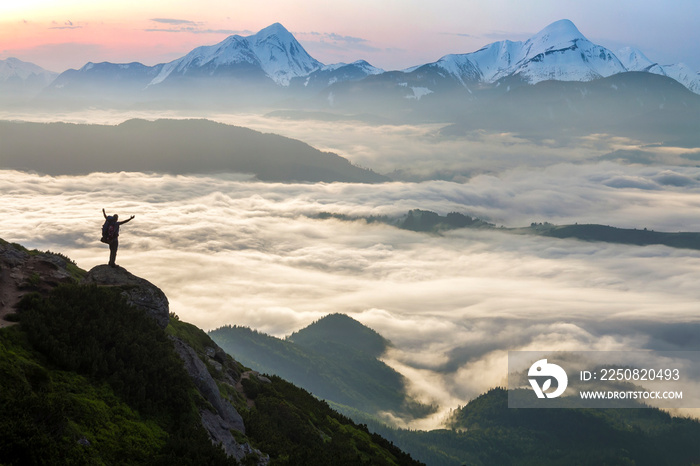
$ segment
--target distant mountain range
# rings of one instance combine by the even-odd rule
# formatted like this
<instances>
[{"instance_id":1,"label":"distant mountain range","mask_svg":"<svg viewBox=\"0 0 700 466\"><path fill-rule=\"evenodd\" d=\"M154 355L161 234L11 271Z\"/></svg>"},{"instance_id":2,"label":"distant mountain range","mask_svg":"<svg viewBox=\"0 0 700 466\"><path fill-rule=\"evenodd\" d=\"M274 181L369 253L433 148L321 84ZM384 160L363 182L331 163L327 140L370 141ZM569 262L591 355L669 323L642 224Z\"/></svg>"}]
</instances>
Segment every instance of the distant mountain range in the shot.
<instances>
[{"instance_id":1,"label":"distant mountain range","mask_svg":"<svg viewBox=\"0 0 700 466\"><path fill-rule=\"evenodd\" d=\"M442 216L435 212L417 209L408 211L406 215L392 218L387 216L373 217L351 217L344 215L324 212L315 217L322 220L333 218L346 221L356 221L361 219L369 223L386 223L402 229L425 233L440 234L450 230L466 228L484 230L496 230L500 232L525 235L534 235L546 237L563 239L568 238L592 242L602 242L640 246L659 245L676 248L700 250L700 232L659 232L645 228L640 229L620 228L605 225L593 224L556 225L549 223L531 223L529 227L518 227L512 228L500 227L474 217L455 212Z\"/></svg>"},{"instance_id":2,"label":"distant mountain range","mask_svg":"<svg viewBox=\"0 0 700 466\"><path fill-rule=\"evenodd\" d=\"M215 45L198 47L184 56L169 63L147 66L140 63L116 64L107 62L87 64L78 70L68 70L61 74L41 93L41 98L50 101L58 99L78 99L82 101L114 101L123 99L140 102L166 99L177 102L186 101L197 104L223 101L238 104L265 104L293 95L315 92L335 82L353 81L384 72L362 60L349 64L344 63L325 65L309 55L295 37L280 24L276 23L253 35L245 37L234 35Z\"/></svg>"},{"instance_id":3,"label":"distant mountain range","mask_svg":"<svg viewBox=\"0 0 700 466\"><path fill-rule=\"evenodd\" d=\"M436 62L406 70L408 75L434 74L455 80L465 87L511 81L516 78L531 84L549 80L585 82L629 71L644 71L671 77L677 80L696 93L700 92L700 74L688 75L686 65L662 66L647 59L640 51L630 48L614 53L604 47L591 43L570 20L561 20L551 24L524 42L501 41L490 44L475 52L455 55L446 55Z\"/></svg>"},{"instance_id":4,"label":"distant mountain range","mask_svg":"<svg viewBox=\"0 0 700 466\"><path fill-rule=\"evenodd\" d=\"M147 85L155 86L170 80L196 76L207 77L219 75L236 77L249 75L257 79L269 79L280 86L288 86L292 78L308 75L322 68L323 64L311 57L296 39L278 22L251 36L243 37L234 34L217 45L198 47L183 57L164 65L159 65L159 74Z\"/></svg>"},{"instance_id":5,"label":"distant mountain range","mask_svg":"<svg viewBox=\"0 0 700 466\"><path fill-rule=\"evenodd\" d=\"M273 93L275 97L315 93L325 89L324 97L331 99L339 84L362 81L372 77L399 88L386 91L400 93L403 98L417 100L456 86L468 92L478 91L482 87L511 86L524 83L531 84L549 80L586 82L630 71L640 71L670 77L696 93L700 93L700 75L682 64L664 65L652 62L639 50L626 48L616 53L591 42L568 20L561 20L551 24L524 42L507 40L492 43L475 52L446 55L435 62L416 66L400 71L384 71L362 60L353 63L325 65L311 56L288 30L278 22L250 36L233 35L218 44L199 47L172 62L149 66L138 63L116 64L107 62L87 64L78 70L67 70L56 77L48 72L42 97L49 99L67 98L155 100L176 91L185 91L194 100L233 93L239 97L249 92L251 87ZM0 72L0 79L30 80L26 63L13 74L5 71ZM8 59L0 63L0 70L8 69L17 59Z\"/></svg>"},{"instance_id":6,"label":"distant mountain range","mask_svg":"<svg viewBox=\"0 0 700 466\"><path fill-rule=\"evenodd\" d=\"M9 58L4 60L0 60L0 101L9 101L27 98L35 95L52 83L59 73L46 70L32 63L22 61L16 58Z\"/></svg>"},{"instance_id":7,"label":"distant mountain range","mask_svg":"<svg viewBox=\"0 0 700 466\"><path fill-rule=\"evenodd\" d=\"M0 81L0 101L63 111L88 107L149 110L262 111L275 116L302 120L317 119L335 121L340 117L375 123L444 123L441 136L458 136L477 130L511 132L530 139L552 139L564 142L592 133L613 134L651 143L690 147L700 144L700 75L682 64L664 65L650 61L642 52L628 47L615 53L588 40L570 20L559 20L523 42L499 41L471 53L446 55L439 60L400 71L384 71L364 61L326 65L309 55L291 33L278 22L248 37L233 35L216 45L199 47L175 61L151 66L135 63L89 63L78 70L66 70L50 82L29 102L26 94L12 93ZM32 72L27 64L5 73L5 83L47 82L51 75Z\"/></svg>"}]
</instances>

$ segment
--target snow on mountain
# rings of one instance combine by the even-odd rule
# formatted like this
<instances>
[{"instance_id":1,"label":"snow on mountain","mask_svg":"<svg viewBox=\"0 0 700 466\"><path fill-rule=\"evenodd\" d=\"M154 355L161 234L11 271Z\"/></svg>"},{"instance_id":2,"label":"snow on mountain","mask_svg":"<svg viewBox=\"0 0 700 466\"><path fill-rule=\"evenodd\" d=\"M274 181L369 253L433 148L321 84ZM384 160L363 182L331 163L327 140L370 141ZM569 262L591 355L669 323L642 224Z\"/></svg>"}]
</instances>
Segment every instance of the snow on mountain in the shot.
<instances>
[{"instance_id":1,"label":"snow on mountain","mask_svg":"<svg viewBox=\"0 0 700 466\"><path fill-rule=\"evenodd\" d=\"M603 47L594 44L584 37L570 20L561 20L551 24L525 42L502 41L490 44L475 52L456 55L447 55L434 64L457 78L461 83L472 82L492 83L509 76L518 76L531 84L546 80L577 81L588 81L626 71L624 66L614 53Z\"/></svg>"},{"instance_id":2,"label":"snow on mountain","mask_svg":"<svg viewBox=\"0 0 700 466\"><path fill-rule=\"evenodd\" d=\"M490 44L475 52L467 55L469 60L473 62L480 75L480 80L487 82L494 82L510 70L515 64L520 62L524 57L524 48L522 42L515 42L506 40Z\"/></svg>"},{"instance_id":3,"label":"snow on mountain","mask_svg":"<svg viewBox=\"0 0 700 466\"><path fill-rule=\"evenodd\" d=\"M147 85L161 70L163 65L147 66L137 62L122 64L106 62L97 63L89 62L78 70L72 69L63 72L41 92L44 97L56 98L63 97L72 99L89 98L112 98L120 100L128 96L142 92Z\"/></svg>"},{"instance_id":4,"label":"snow on mountain","mask_svg":"<svg viewBox=\"0 0 700 466\"><path fill-rule=\"evenodd\" d=\"M466 55L447 55L433 64L423 65L428 68L435 67L445 71L450 75L457 79L462 85L466 86L468 82L477 82L482 80L482 73L478 66L471 58ZM421 67L416 69L416 71L426 68Z\"/></svg>"},{"instance_id":5,"label":"snow on mountain","mask_svg":"<svg viewBox=\"0 0 700 466\"><path fill-rule=\"evenodd\" d=\"M592 43L582 35L570 20L560 20L550 25L523 44L524 56L516 65L512 74L523 76L531 83L554 79L562 81L588 81L626 71L619 59L610 51L603 47Z\"/></svg>"},{"instance_id":6,"label":"snow on mountain","mask_svg":"<svg viewBox=\"0 0 700 466\"><path fill-rule=\"evenodd\" d=\"M281 24L276 23L247 38L261 61L264 70L277 84L288 85L292 77L307 75L324 65L311 57L291 33L286 30Z\"/></svg>"},{"instance_id":7,"label":"snow on mountain","mask_svg":"<svg viewBox=\"0 0 700 466\"><path fill-rule=\"evenodd\" d=\"M4 104L11 103L17 103L34 97L38 94L54 80L59 74L52 72L32 63L22 61L16 58L8 58L0 61L0 99Z\"/></svg>"},{"instance_id":8,"label":"snow on mountain","mask_svg":"<svg viewBox=\"0 0 700 466\"><path fill-rule=\"evenodd\" d=\"M344 63L340 63L328 65L323 66L322 70L327 71L335 71L341 68L346 67L352 67L363 72L366 76L372 75L376 75L386 72L383 69L375 67L366 61L364 60L358 60L349 64Z\"/></svg>"},{"instance_id":9,"label":"snow on mountain","mask_svg":"<svg viewBox=\"0 0 700 466\"><path fill-rule=\"evenodd\" d=\"M306 76L294 78L291 84L294 86L300 86L307 89L321 89L338 82L354 81L358 81L371 75L378 75L386 72L379 68L375 67L363 60L359 60L349 64L341 63L325 65Z\"/></svg>"},{"instance_id":10,"label":"snow on mountain","mask_svg":"<svg viewBox=\"0 0 700 466\"><path fill-rule=\"evenodd\" d=\"M423 97L464 86L471 94L475 84L494 84L513 78L532 84L547 80L572 81L589 81L627 71L644 71L670 77L682 83L693 92L700 93L700 75L682 64L662 66L651 61L639 51L631 48L624 49L616 54L601 46L591 43L570 20L560 20L549 25L526 41L498 41L470 53L445 55L437 61L400 71L386 73L363 60L348 63L325 65L309 55L291 33L277 22L250 36L232 35L218 44L196 48L181 58L168 63L151 66L139 64L88 63L79 70L69 70L58 76L33 65L14 59L0 60L0 82L9 96L18 85L26 89L30 87L24 80L32 79L31 89L37 88L38 75L44 80L39 88L43 95L53 98L106 98L122 101L132 98L149 98L162 90L161 99L175 89L175 96L203 96L217 98L217 93L228 93L240 86L240 95L247 95L248 84L270 90L273 84L291 91L311 94L339 83L361 81L370 76L381 75L352 91L358 93L360 89L372 89L376 93L386 92L388 82L406 88L395 94L417 100ZM171 82L173 87L160 85Z\"/></svg>"},{"instance_id":11,"label":"snow on mountain","mask_svg":"<svg viewBox=\"0 0 700 466\"><path fill-rule=\"evenodd\" d=\"M643 71L669 77L679 82L694 93L700 94L700 73L697 73L683 63L668 65L661 65L650 60L640 51L629 46L618 51L617 55L620 59L628 71Z\"/></svg>"},{"instance_id":12,"label":"snow on mountain","mask_svg":"<svg viewBox=\"0 0 700 466\"><path fill-rule=\"evenodd\" d=\"M651 72L656 74L665 75L662 67L657 63L650 61L640 50L630 47L625 47L617 52L616 54L628 71L640 71Z\"/></svg>"},{"instance_id":13,"label":"snow on mountain","mask_svg":"<svg viewBox=\"0 0 700 466\"><path fill-rule=\"evenodd\" d=\"M130 75L155 74L160 70L161 65L151 66L144 65L138 62L126 63L117 63L103 62L99 63L89 62L76 71L81 74L96 73L107 74L113 77L117 77L122 79Z\"/></svg>"},{"instance_id":14,"label":"snow on mountain","mask_svg":"<svg viewBox=\"0 0 700 466\"><path fill-rule=\"evenodd\" d=\"M5 82L9 80L15 80L26 81L30 79L40 80L47 86L59 73L52 72L32 63L22 61L16 58L11 57L4 60L0 60L0 82Z\"/></svg>"},{"instance_id":15,"label":"snow on mountain","mask_svg":"<svg viewBox=\"0 0 700 466\"><path fill-rule=\"evenodd\" d=\"M674 79L696 94L700 94L700 74L694 71L682 62L674 65L665 65L661 66L664 74L669 77Z\"/></svg>"},{"instance_id":16,"label":"snow on mountain","mask_svg":"<svg viewBox=\"0 0 700 466\"><path fill-rule=\"evenodd\" d=\"M234 65L246 64L258 67L270 78L276 83L283 86L288 86L291 79L300 76L305 76L320 68L324 65L311 57L292 35L278 22L253 35L246 37L234 35L215 45L198 47L183 57L164 65L159 74L151 81L150 85L160 84L173 74L182 75L206 69L210 75L215 75L218 68L226 67Z\"/></svg>"},{"instance_id":17,"label":"snow on mountain","mask_svg":"<svg viewBox=\"0 0 700 466\"><path fill-rule=\"evenodd\" d=\"M196 48L184 56L178 59L164 65L160 72L148 85L156 85L161 83L173 74L186 74L188 71L208 65L215 69L220 66L232 64L247 63L260 66L259 60L251 49L246 39L238 35L234 35L227 38L219 44L208 46L203 46Z\"/></svg>"}]
</instances>

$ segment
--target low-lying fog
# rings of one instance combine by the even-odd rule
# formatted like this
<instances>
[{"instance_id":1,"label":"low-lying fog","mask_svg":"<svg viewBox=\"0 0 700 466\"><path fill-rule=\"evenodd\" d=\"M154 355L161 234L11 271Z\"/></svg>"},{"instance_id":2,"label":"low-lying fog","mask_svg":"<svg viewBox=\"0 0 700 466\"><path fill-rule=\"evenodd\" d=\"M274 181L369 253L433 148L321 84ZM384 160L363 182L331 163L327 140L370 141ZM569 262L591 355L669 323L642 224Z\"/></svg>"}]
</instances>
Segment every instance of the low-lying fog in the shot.
<instances>
[{"instance_id":1,"label":"low-lying fog","mask_svg":"<svg viewBox=\"0 0 700 466\"><path fill-rule=\"evenodd\" d=\"M410 378L412 394L421 399L451 409L494 386L506 386L507 350L699 349L697 318L700 299L700 252L657 246L640 247L516 235L497 231L453 231L440 236L400 230L387 225L312 219L313 214L329 212L353 215L400 215L415 207L445 214L454 210L506 226L526 226L532 222L591 223L666 231L700 231L700 170L689 162L698 150L641 147L633 141L597 135L564 144L552 141L528 142L511 135L475 134L468 138L443 140L436 136L438 127L392 126L377 128L361 124L292 122L255 117L221 116L217 120L294 137L381 173L399 170L421 179L436 174L453 181L396 182L376 185L348 184L277 184L256 182L243 175L199 176L170 176L136 173L100 174L78 177L54 177L0 170L0 237L33 248L63 252L85 269L108 262L108 248L99 241L103 208L122 217L137 216L132 222L123 226L117 263L162 288L179 318L209 330L225 324L245 325L281 337L329 313L344 312L376 330L396 344L385 360ZM618 149L652 154L644 165L599 158ZM415 427L435 427L443 412ZM99 123L124 121L105 113Z\"/></svg>"}]
</instances>

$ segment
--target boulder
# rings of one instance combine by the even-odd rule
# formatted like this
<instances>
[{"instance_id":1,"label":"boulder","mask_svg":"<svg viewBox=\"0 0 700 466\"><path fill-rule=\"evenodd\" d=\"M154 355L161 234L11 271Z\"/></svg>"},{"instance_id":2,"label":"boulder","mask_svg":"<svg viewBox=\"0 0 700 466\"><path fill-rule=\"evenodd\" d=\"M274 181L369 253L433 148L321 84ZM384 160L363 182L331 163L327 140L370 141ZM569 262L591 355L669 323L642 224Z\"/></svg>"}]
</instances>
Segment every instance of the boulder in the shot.
<instances>
[{"instance_id":1,"label":"boulder","mask_svg":"<svg viewBox=\"0 0 700 466\"><path fill-rule=\"evenodd\" d=\"M148 315L152 317L161 328L165 329L169 322L169 304L166 296L161 289L144 279L132 274L122 267L111 267L107 265L99 265L90 270L83 280L83 284L94 284L100 286L111 286L120 288L128 303L133 306L143 309Z\"/></svg>"}]
</instances>

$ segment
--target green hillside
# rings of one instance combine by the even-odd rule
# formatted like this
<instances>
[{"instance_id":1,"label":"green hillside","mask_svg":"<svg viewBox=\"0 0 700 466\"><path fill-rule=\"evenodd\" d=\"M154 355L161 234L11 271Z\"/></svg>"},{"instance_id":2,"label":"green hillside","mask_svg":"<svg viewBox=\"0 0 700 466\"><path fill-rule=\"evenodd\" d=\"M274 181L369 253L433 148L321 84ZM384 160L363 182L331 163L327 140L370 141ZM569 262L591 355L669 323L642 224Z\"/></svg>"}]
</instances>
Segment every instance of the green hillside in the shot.
<instances>
[{"instance_id":1,"label":"green hillside","mask_svg":"<svg viewBox=\"0 0 700 466\"><path fill-rule=\"evenodd\" d=\"M205 332L172 316L165 330L141 309L127 303L119 286L84 285L77 282L45 287L40 274L32 275L32 287L17 305L11 319L19 324L0 329L0 464L9 466L69 464L86 465L231 465L235 464L308 465L346 464L411 465L419 464L389 442L331 409L326 403L278 377L260 378L219 349ZM240 461L211 440L211 425L204 429L205 413L221 412L220 402L241 415L242 425L225 433L234 437ZM0 273L12 269L17 277L24 261L54 259L49 253L39 253L0 241ZM200 365L205 372L194 378L188 365ZM182 348L196 360L183 363ZM201 378L213 379L213 383L203 388ZM224 397L224 402L213 396L212 390Z\"/></svg>"},{"instance_id":2,"label":"green hillside","mask_svg":"<svg viewBox=\"0 0 700 466\"><path fill-rule=\"evenodd\" d=\"M594 224L563 225L539 224L529 227L532 231L543 236L559 238L574 238L586 241L596 241L625 244L644 246L657 244L676 248L695 249L700 249L700 233L694 232L657 232L646 228L638 229L626 229Z\"/></svg>"},{"instance_id":3,"label":"green hillside","mask_svg":"<svg viewBox=\"0 0 700 466\"><path fill-rule=\"evenodd\" d=\"M507 391L501 388L495 388L473 400L465 406L454 411L448 428L427 432L389 429L376 426L379 432L427 464L436 466L543 465L626 465L671 466L700 464L700 422L686 418L675 418L660 410L648 408L614 409L512 409L507 407Z\"/></svg>"},{"instance_id":4,"label":"green hillside","mask_svg":"<svg viewBox=\"0 0 700 466\"><path fill-rule=\"evenodd\" d=\"M301 181L378 183L388 181L386 177L354 165L339 155L318 150L300 141L272 134L265 134L249 129L201 119L162 119L154 121L132 119L117 125L109 125L0 121L0 138L3 142L2 163L4 169L31 170L56 176L106 172L133 171L181 174L242 173L255 175L260 180L282 182Z\"/></svg>"},{"instance_id":5,"label":"green hillside","mask_svg":"<svg viewBox=\"0 0 700 466\"><path fill-rule=\"evenodd\" d=\"M383 353L389 342L374 331L345 315L334 314L325 317L283 340L260 333L245 327L225 326L210 332L212 339L230 354L234 354L241 362L263 373L278 375L306 389L347 413L358 411L370 418L375 417L378 412L390 411L396 415L410 418L427 415L433 408L413 402L406 397L404 377L376 358Z\"/></svg>"},{"instance_id":6,"label":"green hillside","mask_svg":"<svg viewBox=\"0 0 700 466\"><path fill-rule=\"evenodd\" d=\"M373 431L388 439L418 460L432 466L551 465L700 465L700 447L695 439L700 438L700 422L686 418L675 418L660 410L647 408L607 409L509 409L505 389L495 388L453 411L444 429L428 431L397 429L387 426L362 407L343 410L357 422L363 422ZM351 358L350 347L363 348L361 335L378 346L387 343L382 337L346 316L331 315L282 340L245 328L224 327L210 333L223 346L240 348L236 354L263 355L261 370L274 372L289 369L307 375L297 383L322 398L327 398L309 387L317 381L307 376L328 368L316 363L324 344L331 336L348 344L336 342L337 348L346 348L346 359ZM330 351L325 361L339 360L335 363L347 376L339 380L348 385L357 378L365 378L371 374L371 366L357 367L351 373L344 369L343 353ZM338 384L326 388L334 390L327 399L332 401L343 394L344 385ZM309 347L320 351L312 357ZM297 339L302 340L307 347L296 343ZM379 405L379 399L374 399L374 406ZM386 405L375 409L387 410Z\"/></svg>"},{"instance_id":7,"label":"green hillside","mask_svg":"<svg viewBox=\"0 0 700 466\"><path fill-rule=\"evenodd\" d=\"M348 316L343 314L336 313L325 316L306 327L290 335L287 340L306 348L327 351L330 345L345 349L350 349L355 352L376 358L380 356L391 343L373 330Z\"/></svg>"}]
</instances>

